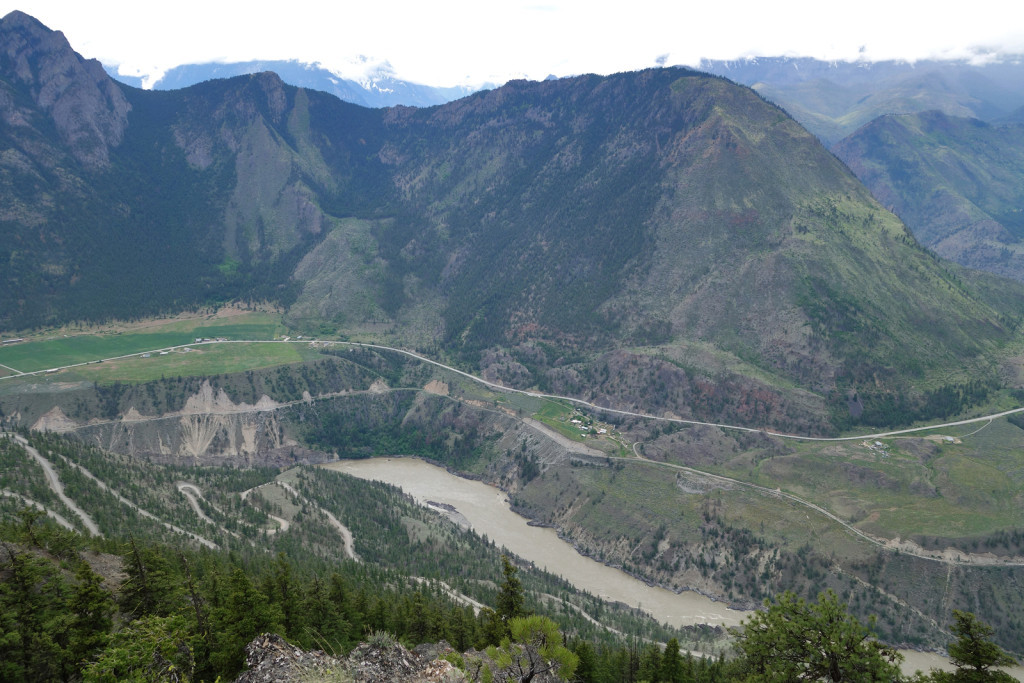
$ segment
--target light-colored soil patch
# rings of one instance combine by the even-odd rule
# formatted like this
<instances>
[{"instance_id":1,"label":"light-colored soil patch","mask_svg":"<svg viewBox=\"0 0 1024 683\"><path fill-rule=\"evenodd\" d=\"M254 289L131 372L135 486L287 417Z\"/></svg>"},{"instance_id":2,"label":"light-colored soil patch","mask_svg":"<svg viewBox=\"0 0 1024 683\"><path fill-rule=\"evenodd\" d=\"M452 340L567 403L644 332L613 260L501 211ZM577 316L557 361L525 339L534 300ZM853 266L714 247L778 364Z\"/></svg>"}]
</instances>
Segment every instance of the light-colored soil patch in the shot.
<instances>
[{"instance_id":1,"label":"light-colored soil patch","mask_svg":"<svg viewBox=\"0 0 1024 683\"><path fill-rule=\"evenodd\" d=\"M599 457L603 457L608 455L602 451L589 447L579 442L568 438L538 421L528 418L523 418L523 422L553 440L567 450L578 453Z\"/></svg>"},{"instance_id":2,"label":"light-colored soil patch","mask_svg":"<svg viewBox=\"0 0 1024 683\"><path fill-rule=\"evenodd\" d=\"M433 394L441 396L449 396L449 388L448 384L438 380L434 380L424 385L424 391Z\"/></svg>"},{"instance_id":3,"label":"light-colored soil patch","mask_svg":"<svg viewBox=\"0 0 1024 683\"><path fill-rule=\"evenodd\" d=\"M64 433L76 430L80 425L66 416L60 408L56 406L39 418L30 428L34 431L48 431L58 433Z\"/></svg>"}]
</instances>

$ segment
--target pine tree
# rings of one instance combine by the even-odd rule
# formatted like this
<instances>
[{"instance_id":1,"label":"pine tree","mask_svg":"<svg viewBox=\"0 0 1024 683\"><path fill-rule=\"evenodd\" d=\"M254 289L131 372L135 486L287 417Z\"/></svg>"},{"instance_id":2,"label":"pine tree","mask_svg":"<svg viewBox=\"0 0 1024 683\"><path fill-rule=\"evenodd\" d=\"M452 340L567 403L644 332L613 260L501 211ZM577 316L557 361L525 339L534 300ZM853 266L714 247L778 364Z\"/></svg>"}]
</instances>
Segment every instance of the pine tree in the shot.
<instances>
[{"instance_id":1,"label":"pine tree","mask_svg":"<svg viewBox=\"0 0 1024 683\"><path fill-rule=\"evenodd\" d=\"M102 587L102 578L93 572L87 563L82 560L76 570L75 577L76 581L68 607L70 618L68 629L67 663L71 666L69 674L78 671L82 664L106 644L112 624L114 602L111 594Z\"/></svg>"},{"instance_id":2,"label":"pine tree","mask_svg":"<svg viewBox=\"0 0 1024 683\"><path fill-rule=\"evenodd\" d=\"M901 655L892 648L882 644L872 637L870 630L849 614L831 590L819 595L818 602L809 604L789 592L782 594L775 603L766 603L767 609L756 613L733 633L738 637L737 646L745 661L749 681L807 681L894 680L898 678Z\"/></svg>"},{"instance_id":3,"label":"pine tree","mask_svg":"<svg viewBox=\"0 0 1024 683\"><path fill-rule=\"evenodd\" d=\"M300 639L306 646L314 646L329 652L342 652L348 642L349 625L343 616L338 604L331 600L329 591L319 576L314 576L308 586L303 599L303 610L306 620L306 627Z\"/></svg>"},{"instance_id":4,"label":"pine tree","mask_svg":"<svg viewBox=\"0 0 1024 683\"><path fill-rule=\"evenodd\" d=\"M229 578L227 591L222 604L214 610L211 616L211 633L212 639L210 660L215 671L225 677L232 676L242 667L245 647L255 636L265 632L280 632L282 615L255 586L241 567L234 567Z\"/></svg>"},{"instance_id":5,"label":"pine tree","mask_svg":"<svg viewBox=\"0 0 1024 683\"><path fill-rule=\"evenodd\" d=\"M679 644L677 638L671 638L667 643L662 658L660 672L660 680L666 683L682 683L683 679L683 662L680 652Z\"/></svg>"},{"instance_id":6,"label":"pine tree","mask_svg":"<svg viewBox=\"0 0 1024 683\"><path fill-rule=\"evenodd\" d=\"M168 616L177 610L181 604L179 583L169 563L154 547L138 545L132 537L125 558L125 569L127 577L120 590L119 602L120 610L130 618L136 618L146 615Z\"/></svg>"},{"instance_id":7,"label":"pine tree","mask_svg":"<svg viewBox=\"0 0 1024 683\"><path fill-rule=\"evenodd\" d=\"M575 671L575 676L574 680L580 683L595 683L597 674L596 669L596 654L593 647L589 642L583 640L579 640L574 644L573 651L579 661Z\"/></svg>"},{"instance_id":8,"label":"pine tree","mask_svg":"<svg viewBox=\"0 0 1024 683\"><path fill-rule=\"evenodd\" d=\"M642 649L640 656L640 662L638 672L638 679L651 683L655 683L660 680L662 664L662 652L660 646L656 643L651 642Z\"/></svg>"},{"instance_id":9,"label":"pine tree","mask_svg":"<svg viewBox=\"0 0 1024 683\"><path fill-rule=\"evenodd\" d=\"M1016 679L1003 671L993 671L992 667L1013 666L1017 662L990 639L995 629L980 621L973 613L954 610L953 614L955 622L950 630L958 639L948 645L948 650L952 663L957 667L955 672L935 672L932 678L941 683L982 683L986 682L1009 683Z\"/></svg>"},{"instance_id":10,"label":"pine tree","mask_svg":"<svg viewBox=\"0 0 1024 683\"><path fill-rule=\"evenodd\" d=\"M6 575L0 584L0 680L50 680L58 678L65 654L54 636L65 632L66 585L51 564L26 552L19 551L4 543L3 553L6 561L0 560L0 571Z\"/></svg>"}]
</instances>

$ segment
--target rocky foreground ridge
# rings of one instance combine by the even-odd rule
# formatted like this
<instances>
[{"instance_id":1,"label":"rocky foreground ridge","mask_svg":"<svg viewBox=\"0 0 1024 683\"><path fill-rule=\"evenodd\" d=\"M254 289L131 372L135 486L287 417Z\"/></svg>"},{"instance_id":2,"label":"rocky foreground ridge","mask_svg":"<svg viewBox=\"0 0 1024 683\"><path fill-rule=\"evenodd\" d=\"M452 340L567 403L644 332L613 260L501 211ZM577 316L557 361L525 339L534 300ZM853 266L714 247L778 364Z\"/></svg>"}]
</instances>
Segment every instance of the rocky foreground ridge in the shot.
<instances>
[{"instance_id":1,"label":"rocky foreground ridge","mask_svg":"<svg viewBox=\"0 0 1024 683\"><path fill-rule=\"evenodd\" d=\"M446 683L478 680L474 676L458 668L444 657L451 654L460 657L447 642L419 645L411 651L389 638L374 638L357 646L347 657L339 658L320 651L304 651L275 634L261 634L246 647L246 670L236 679L236 683L260 683L283 682L317 683L321 681L363 683ZM537 683L545 683L562 680L555 675L546 672L535 675L531 680ZM477 652L466 652L466 659L478 659L487 655ZM504 681L503 672L495 674L495 681Z\"/></svg>"}]
</instances>

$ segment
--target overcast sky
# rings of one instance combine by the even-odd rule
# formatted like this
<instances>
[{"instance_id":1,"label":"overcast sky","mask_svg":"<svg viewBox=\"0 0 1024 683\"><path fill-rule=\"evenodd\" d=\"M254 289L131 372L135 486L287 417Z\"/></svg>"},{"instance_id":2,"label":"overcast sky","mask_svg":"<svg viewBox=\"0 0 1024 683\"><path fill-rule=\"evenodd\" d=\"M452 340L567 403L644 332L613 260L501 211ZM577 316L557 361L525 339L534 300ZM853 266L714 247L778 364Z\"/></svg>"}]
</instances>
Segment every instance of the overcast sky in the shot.
<instances>
[{"instance_id":1,"label":"overcast sky","mask_svg":"<svg viewBox=\"0 0 1024 683\"><path fill-rule=\"evenodd\" d=\"M748 56L807 56L831 60L880 59L967 58L1001 53L1024 54L1024 0L977 0L954 2L943 0L857 0L839 3L826 0L737 0L701 1L600 0L500 1L478 0L326 0L289 0L282 2L207 0L129 0L0 0L0 15L19 8L62 33L80 54L118 67L122 74L155 78L173 66L190 63L284 59L316 62L350 79L387 60L398 78L431 85L472 85L518 78L538 79L591 72L604 74L664 64L696 65L701 58L726 59Z\"/></svg>"}]
</instances>

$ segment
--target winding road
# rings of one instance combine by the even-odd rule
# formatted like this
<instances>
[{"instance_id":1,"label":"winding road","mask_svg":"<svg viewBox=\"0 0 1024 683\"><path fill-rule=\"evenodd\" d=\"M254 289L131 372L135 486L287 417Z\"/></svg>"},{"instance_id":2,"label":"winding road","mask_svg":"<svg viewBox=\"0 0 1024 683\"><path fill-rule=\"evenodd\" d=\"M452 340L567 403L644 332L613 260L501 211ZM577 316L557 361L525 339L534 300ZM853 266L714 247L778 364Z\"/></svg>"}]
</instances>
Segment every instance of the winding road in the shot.
<instances>
[{"instance_id":1,"label":"winding road","mask_svg":"<svg viewBox=\"0 0 1024 683\"><path fill-rule=\"evenodd\" d=\"M225 344L279 344L328 345L360 347L399 353L443 369L498 391L572 403L597 411L651 420L682 424L713 427L750 433L758 433L785 439L822 442L838 442L890 437L944 428L990 421L1013 414L1024 412L1024 407L1017 408L968 419L912 428L844 437L822 437L784 433L766 429L654 415L605 407L577 398L514 388L492 382L406 349L371 343L310 339L290 340L214 340L154 349L102 359L98 359L41 370L26 372L14 371L20 374L0 377L0 382L10 379L49 374L72 368L86 366L94 363L126 359L166 351L176 351L189 347Z\"/></svg>"},{"instance_id":2,"label":"winding road","mask_svg":"<svg viewBox=\"0 0 1024 683\"><path fill-rule=\"evenodd\" d=\"M761 428L653 415L641 412L616 409L598 405L582 399L508 387L482 378L409 350L371 343L311 339L289 340L215 340L155 349L103 359L109 361L192 347L222 344L294 344L359 347L398 353L440 368L497 391L571 403L596 411L650 420L761 434L783 439L811 442L844 442L895 437L939 429L991 422L1002 417L1024 412L1024 407L1016 408L973 418L919 427L842 437L823 437L783 433ZM930 553L906 544L896 546L891 542L876 538L857 528L825 509L793 494L720 475L712 474L685 466L648 460L637 452L634 444L635 458L617 458L622 461L674 469L753 490L765 495L788 500L826 517L860 539L880 547L913 555L927 560L949 564L970 565L1024 566L1024 558L1001 561L996 558L959 553L959 557L948 557L940 553ZM0 377L0 381L12 378L54 373L61 370L92 364L94 360L49 369ZM345 539L346 553L357 560L349 531L340 522L324 511ZM287 529L287 521L274 518L283 530ZM47 462L48 482L52 471ZM46 461L36 454L37 459Z\"/></svg>"},{"instance_id":3,"label":"winding road","mask_svg":"<svg viewBox=\"0 0 1024 683\"><path fill-rule=\"evenodd\" d=\"M70 498L65 494L63 485L51 463L39 453L37 449L31 446L25 438L16 434L9 435L24 448L28 454L34 458L44 471L47 483L51 490L61 501L65 506L77 515L90 534L94 536L103 536L95 521Z\"/></svg>"},{"instance_id":4,"label":"winding road","mask_svg":"<svg viewBox=\"0 0 1024 683\"><path fill-rule=\"evenodd\" d=\"M59 525L71 531L77 532L78 530L73 524L64 517L55 511L46 507L42 504L19 493L5 489L0 489L0 497L7 497L19 499L26 505L33 507L43 512L54 520Z\"/></svg>"}]
</instances>

